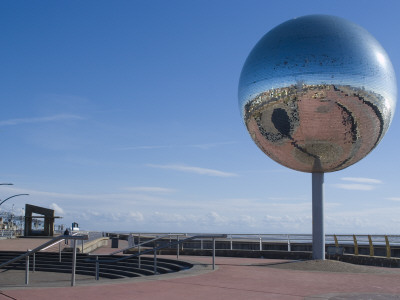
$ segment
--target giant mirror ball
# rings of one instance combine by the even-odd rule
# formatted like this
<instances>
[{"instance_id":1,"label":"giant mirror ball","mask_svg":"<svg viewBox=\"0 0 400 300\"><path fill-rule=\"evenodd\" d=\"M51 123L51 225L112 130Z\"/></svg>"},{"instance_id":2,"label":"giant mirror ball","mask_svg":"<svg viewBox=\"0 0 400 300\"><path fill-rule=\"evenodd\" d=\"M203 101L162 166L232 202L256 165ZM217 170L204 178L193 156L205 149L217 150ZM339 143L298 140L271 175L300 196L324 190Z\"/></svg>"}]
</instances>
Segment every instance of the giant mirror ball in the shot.
<instances>
[{"instance_id":1,"label":"giant mirror ball","mask_svg":"<svg viewBox=\"0 0 400 300\"><path fill-rule=\"evenodd\" d=\"M385 134L392 120L396 103L397 91L395 74L388 55L379 43L364 29L353 23L338 17L323 15L310 15L287 21L269 31L253 48L246 60L240 76L238 93L241 112L246 126L253 140L262 151L275 161L289 168L305 172L329 172L341 170L359 161L375 148Z\"/></svg>"}]
</instances>

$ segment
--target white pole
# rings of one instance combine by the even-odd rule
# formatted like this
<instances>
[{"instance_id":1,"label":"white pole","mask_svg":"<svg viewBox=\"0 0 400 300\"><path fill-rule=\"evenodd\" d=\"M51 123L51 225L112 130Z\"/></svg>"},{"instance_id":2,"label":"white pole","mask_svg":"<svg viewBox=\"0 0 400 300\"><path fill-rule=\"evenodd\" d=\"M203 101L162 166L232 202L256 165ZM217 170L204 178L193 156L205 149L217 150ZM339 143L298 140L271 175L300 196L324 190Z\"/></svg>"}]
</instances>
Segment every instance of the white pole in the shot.
<instances>
[{"instance_id":1,"label":"white pole","mask_svg":"<svg viewBox=\"0 0 400 300\"><path fill-rule=\"evenodd\" d=\"M29 256L26 256L26 263L25 278L25 284L28 285L29 283Z\"/></svg>"},{"instance_id":2,"label":"white pole","mask_svg":"<svg viewBox=\"0 0 400 300\"><path fill-rule=\"evenodd\" d=\"M312 173L312 230L313 240L312 244L313 258L315 260L325 260L325 242L324 219L324 202L323 193L324 173Z\"/></svg>"}]
</instances>

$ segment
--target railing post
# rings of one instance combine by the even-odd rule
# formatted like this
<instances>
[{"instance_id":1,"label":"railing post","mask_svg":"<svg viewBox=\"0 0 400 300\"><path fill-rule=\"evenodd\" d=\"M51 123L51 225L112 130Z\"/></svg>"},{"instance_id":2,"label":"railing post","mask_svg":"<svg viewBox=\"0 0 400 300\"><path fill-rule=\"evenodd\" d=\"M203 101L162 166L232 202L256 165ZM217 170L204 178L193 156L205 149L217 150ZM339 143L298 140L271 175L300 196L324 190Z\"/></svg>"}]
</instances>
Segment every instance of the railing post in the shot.
<instances>
[{"instance_id":1,"label":"railing post","mask_svg":"<svg viewBox=\"0 0 400 300\"><path fill-rule=\"evenodd\" d=\"M96 255L96 259L95 274L95 279L98 280L99 280L99 264L98 255Z\"/></svg>"},{"instance_id":2,"label":"railing post","mask_svg":"<svg viewBox=\"0 0 400 300\"><path fill-rule=\"evenodd\" d=\"M262 238L260 235L259 240L259 251L262 251Z\"/></svg>"},{"instance_id":3,"label":"railing post","mask_svg":"<svg viewBox=\"0 0 400 300\"><path fill-rule=\"evenodd\" d=\"M336 234L334 234L335 247L339 247L339 245L338 240Z\"/></svg>"},{"instance_id":4,"label":"railing post","mask_svg":"<svg viewBox=\"0 0 400 300\"><path fill-rule=\"evenodd\" d=\"M371 235L368 235L369 243L370 252L370 256L374 256L374 249L372 241Z\"/></svg>"},{"instance_id":5,"label":"railing post","mask_svg":"<svg viewBox=\"0 0 400 300\"><path fill-rule=\"evenodd\" d=\"M288 252L291 252L291 250L290 237L291 236L287 235L288 250Z\"/></svg>"},{"instance_id":6,"label":"railing post","mask_svg":"<svg viewBox=\"0 0 400 300\"><path fill-rule=\"evenodd\" d=\"M35 272L35 257L36 253L33 253L33 266L32 271Z\"/></svg>"},{"instance_id":7,"label":"railing post","mask_svg":"<svg viewBox=\"0 0 400 300\"><path fill-rule=\"evenodd\" d=\"M233 250L233 239L231 234L230 237L230 250Z\"/></svg>"},{"instance_id":8,"label":"railing post","mask_svg":"<svg viewBox=\"0 0 400 300\"><path fill-rule=\"evenodd\" d=\"M140 251L141 253L140 238L140 232L138 235L138 254L139 252L138 261L138 268L141 269L141 258Z\"/></svg>"},{"instance_id":9,"label":"railing post","mask_svg":"<svg viewBox=\"0 0 400 300\"><path fill-rule=\"evenodd\" d=\"M179 235L177 235L177 259L179 259L180 246L179 243Z\"/></svg>"},{"instance_id":10,"label":"railing post","mask_svg":"<svg viewBox=\"0 0 400 300\"><path fill-rule=\"evenodd\" d=\"M72 271L71 282L71 286L75 286L75 280L76 264L76 241L77 240L73 239L73 249L72 266Z\"/></svg>"},{"instance_id":11,"label":"railing post","mask_svg":"<svg viewBox=\"0 0 400 300\"><path fill-rule=\"evenodd\" d=\"M61 240L59 243L59 262L61 262Z\"/></svg>"},{"instance_id":12,"label":"railing post","mask_svg":"<svg viewBox=\"0 0 400 300\"><path fill-rule=\"evenodd\" d=\"M29 256L26 256L26 267L25 280L25 284L28 285L29 283Z\"/></svg>"},{"instance_id":13,"label":"railing post","mask_svg":"<svg viewBox=\"0 0 400 300\"><path fill-rule=\"evenodd\" d=\"M157 273L157 258L156 249L154 246L154 275L158 274Z\"/></svg>"},{"instance_id":14,"label":"railing post","mask_svg":"<svg viewBox=\"0 0 400 300\"><path fill-rule=\"evenodd\" d=\"M391 258L391 250L389 240L387 235L385 235L386 249L386 256L387 258Z\"/></svg>"},{"instance_id":15,"label":"railing post","mask_svg":"<svg viewBox=\"0 0 400 300\"><path fill-rule=\"evenodd\" d=\"M84 252L84 241L82 238L81 251L82 255Z\"/></svg>"},{"instance_id":16,"label":"railing post","mask_svg":"<svg viewBox=\"0 0 400 300\"><path fill-rule=\"evenodd\" d=\"M212 261L213 271L215 268L215 238L213 238L212 241L213 246L212 255Z\"/></svg>"},{"instance_id":17,"label":"railing post","mask_svg":"<svg viewBox=\"0 0 400 300\"><path fill-rule=\"evenodd\" d=\"M358 246L356 235L353 234L354 248L354 255L359 255Z\"/></svg>"},{"instance_id":18,"label":"railing post","mask_svg":"<svg viewBox=\"0 0 400 300\"><path fill-rule=\"evenodd\" d=\"M201 239L200 242L200 249L203 250L203 239Z\"/></svg>"}]
</instances>

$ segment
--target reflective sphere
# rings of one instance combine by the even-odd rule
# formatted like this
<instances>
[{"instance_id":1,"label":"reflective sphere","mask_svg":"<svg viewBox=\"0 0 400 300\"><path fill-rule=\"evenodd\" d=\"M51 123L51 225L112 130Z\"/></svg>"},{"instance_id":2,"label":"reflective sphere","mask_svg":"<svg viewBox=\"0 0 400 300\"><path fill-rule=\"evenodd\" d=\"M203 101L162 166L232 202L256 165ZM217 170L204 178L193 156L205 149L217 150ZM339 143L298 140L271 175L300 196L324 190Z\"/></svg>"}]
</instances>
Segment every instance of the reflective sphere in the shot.
<instances>
[{"instance_id":1,"label":"reflective sphere","mask_svg":"<svg viewBox=\"0 0 400 300\"><path fill-rule=\"evenodd\" d=\"M382 47L367 31L355 24L337 17L322 15L310 15L288 21L274 28L263 37L251 51L242 69L239 85L239 104L245 124L252 138L260 149L278 163L293 169L306 172L331 172L346 168L365 157L382 139L392 120L396 104L397 90L394 71L388 55Z\"/></svg>"}]
</instances>

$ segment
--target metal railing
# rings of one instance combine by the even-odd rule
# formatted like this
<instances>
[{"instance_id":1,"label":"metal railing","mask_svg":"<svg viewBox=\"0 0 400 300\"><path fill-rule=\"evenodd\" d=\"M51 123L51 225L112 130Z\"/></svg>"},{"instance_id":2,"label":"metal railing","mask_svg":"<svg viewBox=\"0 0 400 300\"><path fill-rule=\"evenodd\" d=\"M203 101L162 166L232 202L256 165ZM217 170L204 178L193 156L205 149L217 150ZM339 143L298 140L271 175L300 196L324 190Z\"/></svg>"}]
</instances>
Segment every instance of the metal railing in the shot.
<instances>
[{"instance_id":1,"label":"metal railing","mask_svg":"<svg viewBox=\"0 0 400 300\"><path fill-rule=\"evenodd\" d=\"M393 247L400 248L400 236L396 235L333 235L333 240L336 247L341 247L350 245L354 247L354 255L359 255L359 250L360 246L368 246L369 250L369 256L375 256L375 246L385 247L386 257L391 259L392 255L391 253Z\"/></svg>"},{"instance_id":2,"label":"metal railing","mask_svg":"<svg viewBox=\"0 0 400 300\"><path fill-rule=\"evenodd\" d=\"M293 249L308 248L312 246L312 234L227 234L227 237L219 240L218 249L229 250L257 250L261 251L270 248L274 245L281 250L293 251ZM348 235L342 235L330 234L326 236L326 247L344 247L355 255L360 255L360 248L365 255L368 247L368 252L370 256L380 255L388 258L393 257L392 251L396 257L400 257L400 235L368 235L364 234ZM182 233L130 233L137 239L142 239L150 241L155 238L163 236L172 238L176 236L193 236L196 234ZM197 242L181 244L182 248L198 249L203 250L210 247L210 243L201 239ZM382 253L385 249L385 254Z\"/></svg>"},{"instance_id":3,"label":"metal railing","mask_svg":"<svg viewBox=\"0 0 400 300\"><path fill-rule=\"evenodd\" d=\"M32 254L33 258L33 271L35 271L35 254L43 249L53 245L64 240L72 240L73 242L72 270L71 273L71 286L75 285L76 260L76 240L84 240L88 239L88 235L62 235L55 238L39 246L32 250L29 250L25 253L6 262L0 265L0 269L5 267L26 257L25 280L25 284L28 285L29 283L29 258ZM61 261L61 255L60 258Z\"/></svg>"},{"instance_id":4,"label":"metal railing","mask_svg":"<svg viewBox=\"0 0 400 300\"><path fill-rule=\"evenodd\" d=\"M86 259L86 262L95 262L95 276L96 280L99 280L100 263L115 263L136 257L138 257L138 268L141 268L140 256L149 253L153 253L154 261L154 274L157 274L157 251L175 246L177 246L177 259L179 259L179 253L180 249L179 245L183 243L191 240L200 239L212 239L213 246L212 255L212 268L215 269L215 240L218 238L222 239L228 236L225 234L218 234L198 235L185 238L186 239L179 240L179 234L174 234L172 235L177 236L177 240L172 242L172 239L169 243L159 246L155 246L154 242L164 239L172 234L163 234L163 235L141 243L135 246L127 247L123 249L112 252L110 255L125 251L131 249L138 248L138 252L134 254L128 256L124 256L120 258L114 259L99 260L97 254L95 260ZM140 248L149 243L153 243L154 245L152 249L140 250Z\"/></svg>"}]
</instances>

